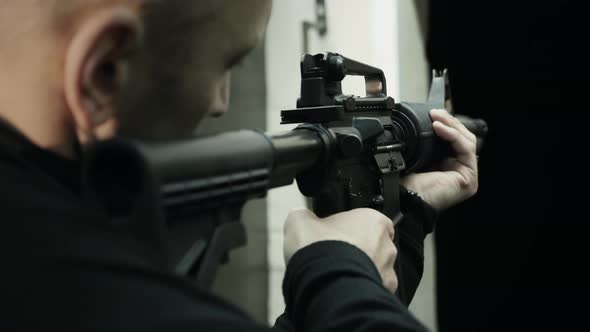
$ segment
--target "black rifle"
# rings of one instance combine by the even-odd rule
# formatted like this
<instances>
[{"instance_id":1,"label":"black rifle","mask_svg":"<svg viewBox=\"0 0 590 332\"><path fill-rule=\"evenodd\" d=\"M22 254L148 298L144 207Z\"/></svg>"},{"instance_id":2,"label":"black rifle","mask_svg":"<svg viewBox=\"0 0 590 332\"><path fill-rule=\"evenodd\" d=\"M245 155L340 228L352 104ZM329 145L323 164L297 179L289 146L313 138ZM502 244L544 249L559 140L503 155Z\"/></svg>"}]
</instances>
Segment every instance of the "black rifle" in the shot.
<instances>
[{"instance_id":1,"label":"black rifle","mask_svg":"<svg viewBox=\"0 0 590 332\"><path fill-rule=\"evenodd\" d=\"M400 211L399 180L406 174L423 171L452 154L450 148L435 135L429 113L432 108L445 108L447 89L446 72L436 72L433 78L429 101L425 103L397 103L387 95L386 80L382 70L349 59L337 54L304 55L301 64L301 96L297 103L297 109L282 111L282 124L302 124L290 132L274 135L252 130L244 130L168 143L148 144L131 140L117 139L97 144L88 149L85 161L85 177L87 192L103 205L113 217L128 218L165 225L170 238L174 240L174 267L177 273L194 276L200 285L209 288L219 264L227 259L228 251L246 244L244 225L240 222L242 208L247 201L265 196L270 189L288 185L296 180L302 194L312 199L314 211L321 217L356 208L369 207L381 211L397 224L403 219ZM367 97L359 97L342 94L341 81L349 75L365 76ZM461 117L461 121L481 139L487 134L485 121Z\"/></svg>"}]
</instances>

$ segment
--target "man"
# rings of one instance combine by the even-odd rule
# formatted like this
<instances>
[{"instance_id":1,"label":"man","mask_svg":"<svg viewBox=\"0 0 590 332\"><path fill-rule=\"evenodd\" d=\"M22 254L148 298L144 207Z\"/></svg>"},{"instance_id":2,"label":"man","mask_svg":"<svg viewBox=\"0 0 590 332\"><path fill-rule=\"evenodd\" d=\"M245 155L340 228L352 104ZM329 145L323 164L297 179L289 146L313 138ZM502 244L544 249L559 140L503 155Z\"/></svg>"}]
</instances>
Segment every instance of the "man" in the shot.
<instances>
[{"instance_id":1,"label":"man","mask_svg":"<svg viewBox=\"0 0 590 332\"><path fill-rule=\"evenodd\" d=\"M0 79L0 114L3 120L0 143L0 177L5 229L0 234L3 245L2 302L2 326L12 330L37 328L67 330L173 330L260 331L267 329L249 320L242 312L168 271L156 237L140 236L158 230L146 224L139 233L123 222L114 222L81 194L79 161L85 144L120 134L141 139L158 140L189 137L205 113L222 114L228 107L230 69L262 39L272 4L269 0L219 1L63 0L1 0L0 61L4 75ZM285 225L285 257L288 263L284 286L287 307L285 318L296 330L415 331L424 330L394 295L398 281L392 267L396 257L392 222L376 210L358 209L321 220L308 211L292 212ZM432 207L440 211L473 195L477 189L477 167L474 136L443 110L432 112L437 134L451 143L458 155L441 172L415 175L405 179L405 185L421 194Z\"/></svg>"}]
</instances>

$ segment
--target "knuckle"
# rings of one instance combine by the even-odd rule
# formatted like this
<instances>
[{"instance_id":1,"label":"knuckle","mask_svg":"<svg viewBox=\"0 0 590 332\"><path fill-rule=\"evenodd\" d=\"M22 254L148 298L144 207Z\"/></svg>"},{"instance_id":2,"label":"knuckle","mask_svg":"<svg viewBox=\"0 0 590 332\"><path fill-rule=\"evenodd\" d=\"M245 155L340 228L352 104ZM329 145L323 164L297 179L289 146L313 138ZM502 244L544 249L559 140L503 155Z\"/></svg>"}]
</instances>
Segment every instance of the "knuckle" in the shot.
<instances>
[{"instance_id":1,"label":"knuckle","mask_svg":"<svg viewBox=\"0 0 590 332\"><path fill-rule=\"evenodd\" d=\"M299 212L298 210L292 210L288 213L287 217L287 221L289 221L295 218L296 218L296 217Z\"/></svg>"},{"instance_id":2,"label":"knuckle","mask_svg":"<svg viewBox=\"0 0 590 332\"><path fill-rule=\"evenodd\" d=\"M458 180L459 182L459 187L460 187L462 191L467 193L471 191L472 183L472 179L470 175L465 172L463 172L463 173Z\"/></svg>"},{"instance_id":3,"label":"knuckle","mask_svg":"<svg viewBox=\"0 0 590 332\"><path fill-rule=\"evenodd\" d=\"M468 153L475 155L477 150L477 146L476 143L470 140L467 140L466 145L466 150L470 152Z\"/></svg>"},{"instance_id":4,"label":"knuckle","mask_svg":"<svg viewBox=\"0 0 590 332\"><path fill-rule=\"evenodd\" d=\"M469 173L462 176L461 183L460 182L461 187L464 191L464 192L470 196L472 196L476 194L479 188L478 175L474 172L470 171Z\"/></svg>"},{"instance_id":5,"label":"knuckle","mask_svg":"<svg viewBox=\"0 0 590 332\"><path fill-rule=\"evenodd\" d=\"M384 216L383 216L379 219L379 223L381 226L381 230L387 234L389 238L393 238L394 234L394 230L393 223L390 219Z\"/></svg>"},{"instance_id":6,"label":"knuckle","mask_svg":"<svg viewBox=\"0 0 590 332\"><path fill-rule=\"evenodd\" d=\"M372 222L385 228L387 227L388 223L391 223L390 219L377 210L371 209L364 209L365 212L368 219Z\"/></svg>"},{"instance_id":7,"label":"knuckle","mask_svg":"<svg viewBox=\"0 0 590 332\"><path fill-rule=\"evenodd\" d=\"M284 223L283 226L283 233L286 234L290 233L292 229L292 225L291 227L292 222L290 217L288 217Z\"/></svg>"},{"instance_id":8,"label":"knuckle","mask_svg":"<svg viewBox=\"0 0 590 332\"><path fill-rule=\"evenodd\" d=\"M458 142L462 141L464 138L460 131L454 128L450 128L450 130L451 136L453 141Z\"/></svg>"},{"instance_id":9,"label":"knuckle","mask_svg":"<svg viewBox=\"0 0 590 332\"><path fill-rule=\"evenodd\" d=\"M387 261L391 262L391 265L394 265L397 259L397 249L393 249L390 253L388 257L390 259Z\"/></svg>"},{"instance_id":10,"label":"knuckle","mask_svg":"<svg viewBox=\"0 0 590 332\"><path fill-rule=\"evenodd\" d=\"M449 113L450 122L451 126L457 129L465 128L465 127L458 118L450 114Z\"/></svg>"},{"instance_id":11,"label":"knuckle","mask_svg":"<svg viewBox=\"0 0 590 332\"><path fill-rule=\"evenodd\" d=\"M471 195L475 195L478 192L479 188L479 182L477 176L476 176L474 180L473 179L472 184L470 188L470 193Z\"/></svg>"},{"instance_id":12,"label":"knuckle","mask_svg":"<svg viewBox=\"0 0 590 332\"><path fill-rule=\"evenodd\" d=\"M393 282L392 280L392 285L391 287L393 292L396 292L398 288L399 284L397 277L397 276L394 275Z\"/></svg>"},{"instance_id":13,"label":"knuckle","mask_svg":"<svg viewBox=\"0 0 590 332\"><path fill-rule=\"evenodd\" d=\"M296 225L300 224L300 220L307 218L308 216L307 212L304 210L300 209L298 210L294 210L290 211L284 223L283 227L283 231L286 233L290 232Z\"/></svg>"},{"instance_id":14,"label":"knuckle","mask_svg":"<svg viewBox=\"0 0 590 332\"><path fill-rule=\"evenodd\" d=\"M370 227L374 229L376 233L374 234L387 234L388 238L393 238L394 232L393 222L386 216L380 212L373 209L366 208L362 209L357 209L362 215L368 227Z\"/></svg>"},{"instance_id":15,"label":"knuckle","mask_svg":"<svg viewBox=\"0 0 590 332\"><path fill-rule=\"evenodd\" d=\"M389 274L385 283L385 287L392 292L396 292L398 287L398 280L396 274L393 272L389 273Z\"/></svg>"},{"instance_id":16,"label":"knuckle","mask_svg":"<svg viewBox=\"0 0 590 332\"><path fill-rule=\"evenodd\" d=\"M448 129L449 135L454 138L456 138L461 136L459 131L455 128L453 126L449 126L447 127Z\"/></svg>"}]
</instances>

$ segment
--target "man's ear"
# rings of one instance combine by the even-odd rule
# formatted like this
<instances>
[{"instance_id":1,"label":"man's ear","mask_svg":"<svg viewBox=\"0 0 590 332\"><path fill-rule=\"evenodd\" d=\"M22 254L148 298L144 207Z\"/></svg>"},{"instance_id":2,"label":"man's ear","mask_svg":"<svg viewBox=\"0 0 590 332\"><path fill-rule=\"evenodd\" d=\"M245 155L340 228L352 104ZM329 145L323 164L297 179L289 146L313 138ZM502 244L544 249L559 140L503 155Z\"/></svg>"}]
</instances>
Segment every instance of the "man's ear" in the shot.
<instances>
[{"instance_id":1,"label":"man's ear","mask_svg":"<svg viewBox=\"0 0 590 332\"><path fill-rule=\"evenodd\" d=\"M139 12L131 8L123 7L103 8L90 15L77 27L67 48L65 62L64 92L67 105L71 113L81 144L97 138L107 138L114 135L117 127L116 110L119 98L127 80L128 61L127 56L130 51L138 46L142 36L142 25Z\"/></svg>"}]
</instances>

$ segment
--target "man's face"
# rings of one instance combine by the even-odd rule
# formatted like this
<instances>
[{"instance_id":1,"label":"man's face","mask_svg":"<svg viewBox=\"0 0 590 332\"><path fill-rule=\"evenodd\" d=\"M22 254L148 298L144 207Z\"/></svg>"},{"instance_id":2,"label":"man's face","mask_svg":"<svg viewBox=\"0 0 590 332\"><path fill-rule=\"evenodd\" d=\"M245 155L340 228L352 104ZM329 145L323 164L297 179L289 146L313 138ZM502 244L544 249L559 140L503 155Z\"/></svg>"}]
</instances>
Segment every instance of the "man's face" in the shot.
<instances>
[{"instance_id":1,"label":"man's face","mask_svg":"<svg viewBox=\"0 0 590 332\"><path fill-rule=\"evenodd\" d=\"M263 39L271 9L271 0L210 0L199 2L201 13L171 24L168 28L160 29L162 24L150 23L148 17L146 37L146 48L138 63L132 70L129 93L124 100L121 112L121 130L124 135L146 139L170 139L190 136L205 115L219 115L226 112L229 104L230 71L237 64ZM166 40L163 44L150 41L150 34L163 34L157 37L161 40ZM203 13L203 3L208 3L209 8ZM185 4L183 8L187 10L186 1L179 1Z\"/></svg>"}]
</instances>

